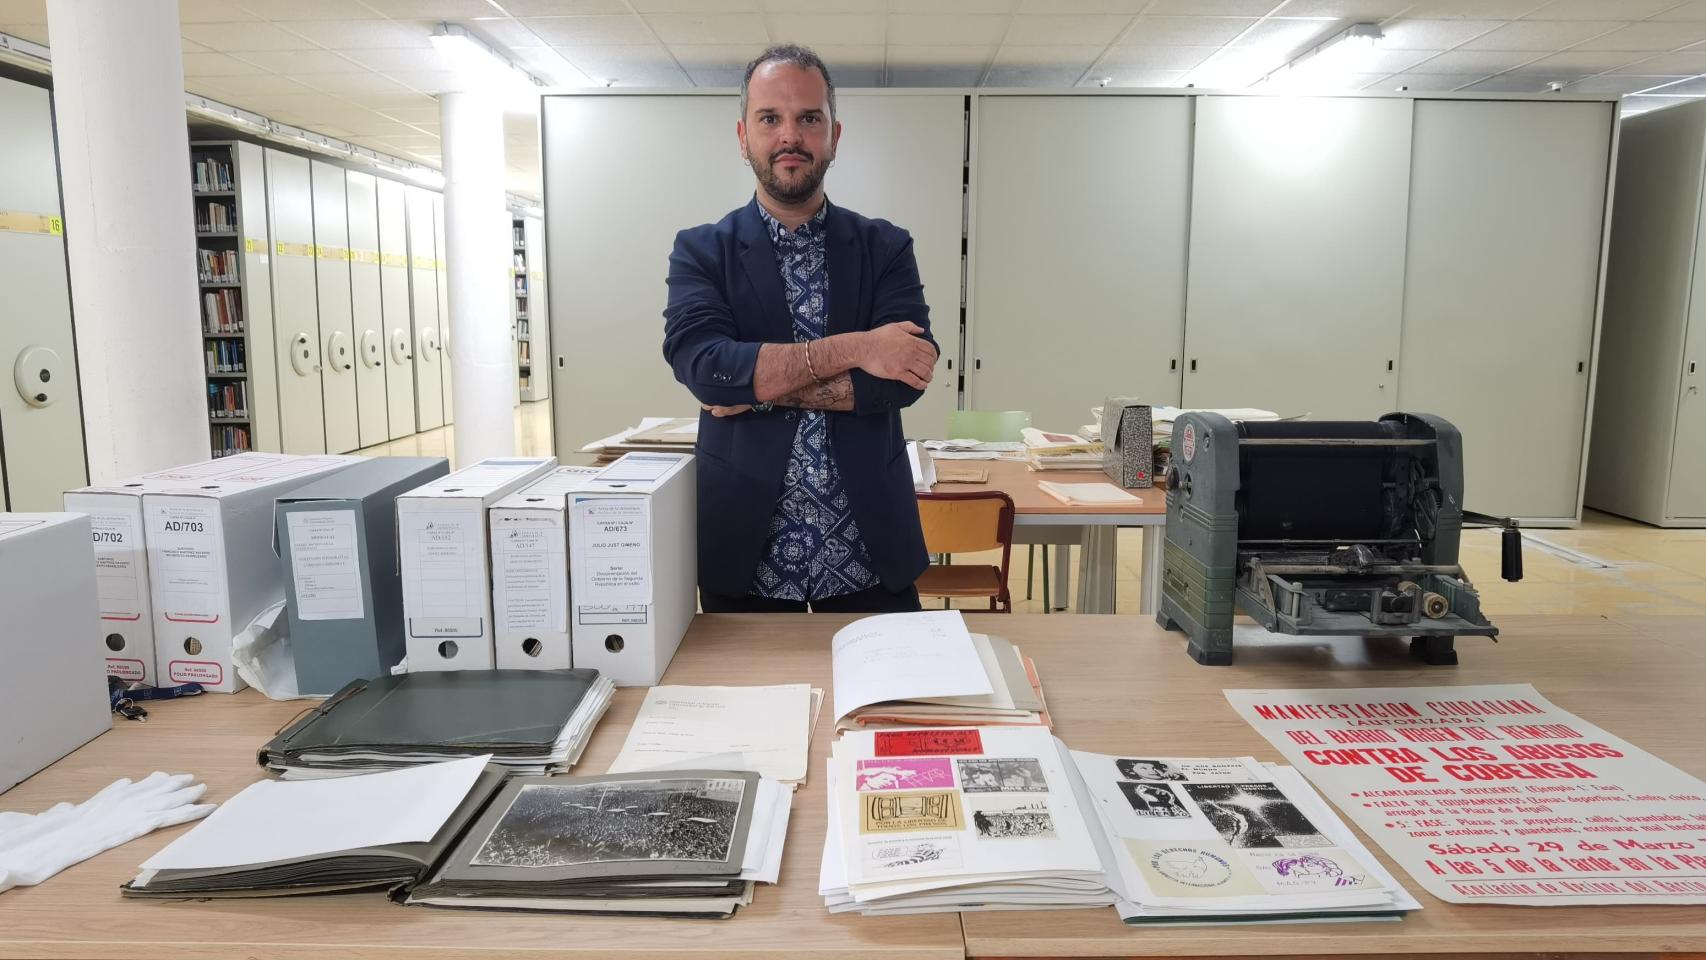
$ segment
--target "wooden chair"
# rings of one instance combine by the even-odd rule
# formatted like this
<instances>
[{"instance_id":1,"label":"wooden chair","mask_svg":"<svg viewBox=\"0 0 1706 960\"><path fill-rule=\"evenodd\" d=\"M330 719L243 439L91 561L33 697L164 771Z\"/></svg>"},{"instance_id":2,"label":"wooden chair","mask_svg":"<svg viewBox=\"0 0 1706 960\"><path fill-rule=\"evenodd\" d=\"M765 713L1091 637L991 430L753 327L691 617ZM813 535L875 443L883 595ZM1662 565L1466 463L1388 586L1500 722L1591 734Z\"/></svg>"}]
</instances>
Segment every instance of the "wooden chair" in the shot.
<instances>
[{"instance_id":1,"label":"wooden chair","mask_svg":"<svg viewBox=\"0 0 1706 960\"><path fill-rule=\"evenodd\" d=\"M919 596L950 598L989 597L991 611L1010 613L1012 608L1007 582L1016 508L1012 499L1000 490L958 493L918 493L917 500L927 552L935 554L969 553L1001 549L1000 565L932 565L915 581Z\"/></svg>"},{"instance_id":2,"label":"wooden chair","mask_svg":"<svg viewBox=\"0 0 1706 960\"><path fill-rule=\"evenodd\" d=\"M958 410L948 412L947 437L951 439L973 439L986 442L1015 442L1021 440L1023 429L1032 425L1032 417L1028 411L993 411ZM1042 588L1045 614L1053 611L1050 582L1050 544L1078 544L1080 536L1078 528L1046 526L1024 526L1015 531L1014 544L1027 546L1026 600L1032 599L1034 585L1037 545L1042 547Z\"/></svg>"}]
</instances>

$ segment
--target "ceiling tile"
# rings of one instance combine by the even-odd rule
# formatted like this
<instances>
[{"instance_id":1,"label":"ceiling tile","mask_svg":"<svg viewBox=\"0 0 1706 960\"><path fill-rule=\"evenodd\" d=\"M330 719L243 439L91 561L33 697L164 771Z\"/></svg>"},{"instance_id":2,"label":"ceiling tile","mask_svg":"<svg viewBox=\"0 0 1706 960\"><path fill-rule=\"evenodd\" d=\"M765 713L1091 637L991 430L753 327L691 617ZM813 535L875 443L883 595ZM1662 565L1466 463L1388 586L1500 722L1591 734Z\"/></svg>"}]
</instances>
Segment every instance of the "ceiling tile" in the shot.
<instances>
[{"instance_id":1,"label":"ceiling tile","mask_svg":"<svg viewBox=\"0 0 1706 960\"><path fill-rule=\"evenodd\" d=\"M186 83L194 93L220 97L263 95L268 96L286 95L319 96L313 89L288 77L271 74L259 74L250 76L210 77L187 78Z\"/></svg>"},{"instance_id":2,"label":"ceiling tile","mask_svg":"<svg viewBox=\"0 0 1706 960\"><path fill-rule=\"evenodd\" d=\"M1294 20L1273 18L1262 21L1234 42L1241 47L1259 47L1281 55L1294 53L1313 46L1343 30L1344 26L1335 21L1302 19Z\"/></svg>"},{"instance_id":3,"label":"ceiling tile","mask_svg":"<svg viewBox=\"0 0 1706 960\"><path fill-rule=\"evenodd\" d=\"M457 71L446 71L427 70L423 71L390 71L384 78L374 73L360 76L371 77L374 84L373 92L408 92L395 90L396 84L402 84L411 89L425 93L436 94L456 87L465 78Z\"/></svg>"},{"instance_id":4,"label":"ceiling tile","mask_svg":"<svg viewBox=\"0 0 1706 960\"><path fill-rule=\"evenodd\" d=\"M744 67L714 66L689 66L684 64L683 66L692 82L693 86L703 88L738 88L744 75Z\"/></svg>"},{"instance_id":5,"label":"ceiling tile","mask_svg":"<svg viewBox=\"0 0 1706 960\"><path fill-rule=\"evenodd\" d=\"M1629 64L1637 56L1628 53L1570 50L1558 54L1542 58L1517 68L1520 72L1552 74L1554 79L1568 80L1594 75Z\"/></svg>"},{"instance_id":6,"label":"ceiling tile","mask_svg":"<svg viewBox=\"0 0 1706 960\"><path fill-rule=\"evenodd\" d=\"M436 122L438 103L436 97L413 90L399 93L389 93L354 91L341 91L340 95L346 100L361 106L387 111L394 109L403 110L426 110L426 115L412 119L408 122Z\"/></svg>"},{"instance_id":7,"label":"ceiling tile","mask_svg":"<svg viewBox=\"0 0 1706 960\"><path fill-rule=\"evenodd\" d=\"M189 77L210 77L250 75L267 72L261 67L226 55L213 53L185 53L183 59L184 76ZM0 27L0 32L9 32L8 28Z\"/></svg>"},{"instance_id":8,"label":"ceiling tile","mask_svg":"<svg viewBox=\"0 0 1706 960\"><path fill-rule=\"evenodd\" d=\"M558 47L558 52L599 85L610 83L626 87L641 86L669 87L687 85L687 78L662 45L646 44L642 45L595 45L575 47Z\"/></svg>"},{"instance_id":9,"label":"ceiling tile","mask_svg":"<svg viewBox=\"0 0 1706 960\"><path fill-rule=\"evenodd\" d=\"M763 44L708 45L686 44L670 44L667 49L684 68L731 68L743 72L746 64L762 52ZM835 64L829 63L833 77Z\"/></svg>"},{"instance_id":10,"label":"ceiling tile","mask_svg":"<svg viewBox=\"0 0 1706 960\"><path fill-rule=\"evenodd\" d=\"M1255 18L1159 16L1143 16L1138 18L1120 42L1130 45L1214 45L1228 43L1258 22Z\"/></svg>"},{"instance_id":11,"label":"ceiling tile","mask_svg":"<svg viewBox=\"0 0 1706 960\"><path fill-rule=\"evenodd\" d=\"M839 43L844 44L883 44L886 39L886 25L884 16L877 14L789 14L777 13L766 16L770 36L778 42L796 42L810 45Z\"/></svg>"},{"instance_id":12,"label":"ceiling tile","mask_svg":"<svg viewBox=\"0 0 1706 960\"><path fill-rule=\"evenodd\" d=\"M1127 87L1173 87L1181 84L1187 72L1183 70L1156 71L1129 65L1111 65L1105 62L1096 66L1094 73L1100 75L1087 78L1083 85L1090 86L1099 86L1102 79L1108 80L1108 86Z\"/></svg>"},{"instance_id":13,"label":"ceiling tile","mask_svg":"<svg viewBox=\"0 0 1706 960\"><path fill-rule=\"evenodd\" d=\"M1358 67L1361 72L1384 74L1392 74L1408 71L1435 55L1435 51L1394 50L1376 49L1365 53L1358 63Z\"/></svg>"},{"instance_id":14,"label":"ceiling tile","mask_svg":"<svg viewBox=\"0 0 1706 960\"><path fill-rule=\"evenodd\" d=\"M183 36L218 52L300 50L313 49L315 44L304 38L273 25L256 21L247 23L205 23L185 24L182 28Z\"/></svg>"},{"instance_id":15,"label":"ceiling tile","mask_svg":"<svg viewBox=\"0 0 1706 960\"><path fill-rule=\"evenodd\" d=\"M631 6L624 0L501 0L500 6L512 17L521 18L580 15L604 15L630 12Z\"/></svg>"},{"instance_id":16,"label":"ceiling tile","mask_svg":"<svg viewBox=\"0 0 1706 960\"><path fill-rule=\"evenodd\" d=\"M32 42L46 45L48 40L47 28L45 24L11 23L0 23L0 33L5 33Z\"/></svg>"},{"instance_id":17,"label":"ceiling tile","mask_svg":"<svg viewBox=\"0 0 1706 960\"><path fill-rule=\"evenodd\" d=\"M759 0L759 4L765 11L776 12L832 13L843 12L886 13L890 10L888 0ZM971 9L966 12L984 12L978 9Z\"/></svg>"},{"instance_id":18,"label":"ceiling tile","mask_svg":"<svg viewBox=\"0 0 1706 960\"><path fill-rule=\"evenodd\" d=\"M1269 15L1281 0L1156 0L1144 11L1152 15L1173 14L1215 16L1248 16L1257 17Z\"/></svg>"},{"instance_id":19,"label":"ceiling tile","mask_svg":"<svg viewBox=\"0 0 1706 960\"><path fill-rule=\"evenodd\" d=\"M1652 19L1659 20L1706 20L1706 0L1689 0L1689 1L1653 16Z\"/></svg>"},{"instance_id":20,"label":"ceiling tile","mask_svg":"<svg viewBox=\"0 0 1706 960\"><path fill-rule=\"evenodd\" d=\"M548 46L546 41L528 28L524 21L500 17L498 18L479 18L465 20L463 24L470 32L490 41L497 46L511 51L521 48Z\"/></svg>"},{"instance_id":21,"label":"ceiling tile","mask_svg":"<svg viewBox=\"0 0 1706 960\"><path fill-rule=\"evenodd\" d=\"M237 0L236 5L261 19L279 22L307 20L355 20L376 18L376 11L369 6L350 0L291 0L284 2L277 0ZM221 5L232 6L231 0L217 0Z\"/></svg>"},{"instance_id":22,"label":"ceiling tile","mask_svg":"<svg viewBox=\"0 0 1706 960\"><path fill-rule=\"evenodd\" d=\"M889 87L974 87L982 77L983 69L975 67L899 67L891 66L888 72Z\"/></svg>"},{"instance_id":23,"label":"ceiling tile","mask_svg":"<svg viewBox=\"0 0 1706 960\"><path fill-rule=\"evenodd\" d=\"M0 23L10 24L46 26L47 21L45 0L0 0Z\"/></svg>"},{"instance_id":24,"label":"ceiling tile","mask_svg":"<svg viewBox=\"0 0 1706 960\"><path fill-rule=\"evenodd\" d=\"M1269 51L1259 47L1237 48L1228 47L1223 49L1191 71L1186 80L1199 88L1216 89L1239 89L1249 86L1280 65L1284 57L1277 57Z\"/></svg>"},{"instance_id":25,"label":"ceiling tile","mask_svg":"<svg viewBox=\"0 0 1706 960\"><path fill-rule=\"evenodd\" d=\"M892 46L888 48L888 65L892 71L895 66L912 67L976 67L980 69L992 62L997 52L996 45L980 46Z\"/></svg>"},{"instance_id":26,"label":"ceiling tile","mask_svg":"<svg viewBox=\"0 0 1706 960\"><path fill-rule=\"evenodd\" d=\"M1627 94L1685 78L1674 77L1601 76L1603 77L1590 77L1573 83L1567 88L1566 93L1597 94Z\"/></svg>"},{"instance_id":27,"label":"ceiling tile","mask_svg":"<svg viewBox=\"0 0 1706 960\"><path fill-rule=\"evenodd\" d=\"M1440 74L1462 74L1477 73L1481 76L1513 69L1536 59L1541 54L1527 51L1488 51L1460 49L1445 52L1425 60L1413 67L1412 72Z\"/></svg>"},{"instance_id":28,"label":"ceiling tile","mask_svg":"<svg viewBox=\"0 0 1706 960\"><path fill-rule=\"evenodd\" d=\"M311 87L340 95L353 94L407 95L411 90L399 82L406 77L421 77L430 75L435 78L451 77L453 73L433 71L396 71L386 75L372 72L354 73L306 73L292 74L293 78Z\"/></svg>"},{"instance_id":29,"label":"ceiling tile","mask_svg":"<svg viewBox=\"0 0 1706 960\"><path fill-rule=\"evenodd\" d=\"M1515 93L1545 93L1549 91L1548 81L1531 75L1507 74L1486 79L1471 85L1466 89L1470 92Z\"/></svg>"},{"instance_id":30,"label":"ceiling tile","mask_svg":"<svg viewBox=\"0 0 1706 960\"><path fill-rule=\"evenodd\" d=\"M399 70L435 70L444 66L434 49L391 48L372 49L347 49L338 51L344 56L372 70L386 71Z\"/></svg>"},{"instance_id":31,"label":"ceiling tile","mask_svg":"<svg viewBox=\"0 0 1706 960\"><path fill-rule=\"evenodd\" d=\"M252 12L235 6L223 0L177 0L178 16L180 24L203 23L216 23L250 21L257 19Z\"/></svg>"},{"instance_id":32,"label":"ceiling tile","mask_svg":"<svg viewBox=\"0 0 1706 960\"><path fill-rule=\"evenodd\" d=\"M1547 0L1418 0L1404 12L1406 16L1421 18L1502 20L1513 19L1535 11L1545 6Z\"/></svg>"},{"instance_id":33,"label":"ceiling tile","mask_svg":"<svg viewBox=\"0 0 1706 960\"><path fill-rule=\"evenodd\" d=\"M835 74L838 89L871 88L883 86L884 67L880 66L856 66L849 68L837 68Z\"/></svg>"},{"instance_id":34,"label":"ceiling tile","mask_svg":"<svg viewBox=\"0 0 1706 960\"><path fill-rule=\"evenodd\" d=\"M434 25L426 21L371 20L325 20L292 22L284 25L290 30L305 36L323 46L334 49L387 48L431 48L430 38Z\"/></svg>"},{"instance_id":35,"label":"ceiling tile","mask_svg":"<svg viewBox=\"0 0 1706 960\"><path fill-rule=\"evenodd\" d=\"M416 19L425 18L447 20L456 20L493 15L498 11L486 0L361 0L365 5L388 17L404 19Z\"/></svg>"},{"instance_id":36,"label":"ceiling tile","mask_svg":"<svg viewBox=\"0 0 1706 960\"><path fill-rule=\"evenodd\" d=\"M1659 13L1678 5L1679 0L1553 0L1529 16L1535 19L1558 20L1574 19L1591 20L1640 20Z\"/></svg>"},{"instance_id":37,"label":"ceiling tile","mask_svg":"<svg viewBox=\"0 0 1706 960\"><path fill-rule=\"evenodd\" d=\"M1120 15L1078 15L1040 16L1020 15L1013 17L1006 35L1006 42L1027 45L1106 45L1113 42L1131 21L1132 17Z\"/></svg>"},{"instance_id":38,"label":"ceiling tile","mask_svg":"<svg viewBox=\"0 0 1706 960\"><path fill-rule=\"evenodd\" d=\"M761 12L762 6L759 0L633 0L633 9L641 14L664 13L689 14L749 13Z\"/></svg>"},{"instance_id":39,"label":"ceiling tile","mask_svg":"<svg viewBox=\"0 0 1706 960\"><path fill-rule=\"evenodd\" d=\"M1105 46L1067 45L1033 46L1009 44L1000 47L992 65L997 68L1036 68L1071 71L1081 74L1092 65L1105 50ZM1073 85L1077 79L1075 75L1065 86Z\"/></svg>"},{"instance_id":40,"label":"ceiling tile","mask_svg":"<svg viewBox=\"0 0 1706 960\"><path fill-rule=\"evenodd\" d=\"M991 45L1001 42L1006 33L1010 17L982 15L950 16L935 15L896 15L889 18L889 44L940 46L956 45L971 46Z\"/></svg>"},{"instance_id":41,"label":"ceiling tile","mask_svg":"<svg viewBox=\"0 0 1706 960\"><path fill-rule=\"evenodd\" d=\"M1673 53L1664 54L1638 61L1610 72L1617 74L1648 75L1692 75L1706 73L1706 51L1681 51Z\"/></svg>"},{"instance_id":42,"label":"ceiling tile","mask_svg":"<svg viewBox=\"0 0 1706 960\"><path fill-rule=\"evenodd\" d=\"M647 14L644 19L648 22L660 40L667 44L764 44L770 39L763 17L755 13L709 14L671 14Z\"/></svg>"},{"instance_id":43,"label":"ceiling tile","mask_svg":"<svg viewBox=\"0 0 1706 960\"><path fill-rule=\"evenodd\" d=\"M889 13L899 15L949 14L954 15L983 15L1008 14L1012 12L1013 0L890 0Z\"/></svg>"},{"instance_id":44,"label":"ceiling tile","mask_svg":"<svg viewBox=\"0 0 1706 960\"><path fill-rule=\"evenodd\" d=\"M239 54L241 59L271 72L292 75L304 73L358 73L368 71L368 67L332 52L323 50L300 50L296 51L262 52L248 52ZM433 51L406 51L415 57L417 61L426 60L437 66Z\"/></svg>"},{"instance_id":45,"label":"ceiling tile","mask_svg":"<svg viewBox=\"0 0 1706 960\"><path fill-rule=\"evenodd\" d=\"M1665 109L1697 102L1697 100L1686 98L1669 98L1657 96L1637 96L1624 98L1622 102L1622 112L1625 117L1637 115L1659 109Z\"/></svg>"},{"instance_id":46,"label":"ceiling tile","mask_svg":"<svg viewBox=\"0 0 1706 960\"><path fill-rule=\"evenodd\" d=\"M552 46L627 45L656 43L656 38L640 17L632 15L615 16L553 17L529 18L524 23Z\"/></svg>"},{"instance_id":47,"label":"ceiling tile","mask_svg":"<svg viewBox=\"0 0 1706 960\"><path fill-rule=\"evenodd\" d=\"M1667 52L1706 39L1706 22L1652 22L1636 23L1581 43L1574 49L1591 50L1644 52L1648 53Z\"/></svg>"},{"instance_id":48,"label":"ceiling tile","mask_svg":"<svg viewBox=\"0 0 1706 960\"><path fill-rule=\"evenodd\" d=\"M1384 35L1381 46L1387 49L1410 49L1439 50L1450 49L1487 33L1502 25L1497 21L1459 20L1399 19L1382 25Z\"/></svg>"},{"instance_id":49,"label":"ceiling tile","mask_svg":"<svg viewBox=\"0 0 1706 960\"><path fill-rule=\"evenodd\" d=\"M1369 22L1379 22L1394 16L1414 5L1408 0L1291 0L1276 13L1283 17L1322 17Z\"/></svg>"},{"instance_id":50,"label":"ceiling tile","mask_svg":"<svg viewBox=\"0 0 1706 960\"><path fill-rule=\"evenodd\" d=\"M1617 29L1623 24L1609 21L1552 21L1525 20L1508 23L1463 45L1469 49L1555 52Z\"/></svg>"},{"instance_id":51,"label":"ceiling tile","mask_svg":"<svg viewBox=\"0 0 1706 960\"><path fill-rule=\"evenodd\" d=\"M1103 62L1103 66L1117 66L1132 70L1158 71L1191 70L1204 62L1220 48L1209 46L1152 46L1142 45L1126 46L1122 45L1111 49Z\"/></svg>"},{"instance_id":52,"label":"ceiling tile","mask_svg":"<svg viewBox=\"0 0 1706 960\"><path fill-rule=\"evenodd\" d=\"M1695 77L1665 84L1649 84L1641 89L1643 93L1660 96L1706 96L1706 78Z\"/></svg>"},{"instance_id":53,"label":"ceiling tile","mask_svg":"<svg viewBox=\"0 0 1706 960\"><path fill-rule=\"evenodd\" d=\"M836 44L819 46L814 48L829 66L839 85L841 81L841 71L850 66L857 67L881 66L886 60L886 49L880 45L844 45Z\"/></svg>"},{"instance_id":54,"label":"ceiling tile","mask_svg":"<svg viewBox=\"0 0 1706 960\"><path fill-rule=\"evenodd\" d=\"M395 121L409 124L430 123L438 123L440 115L436 103L423 95L425 102L422 106L399 107L395 106L385 106L373 107L377 112Z\"/></svg>"},{"instance_id":55,"label":"ceiling tile","mask_svg":"<svg viewBox=\"0 0 1706 960\"><path fill-rule=\"evenodd\" d=\"M982 86L989 87L1069 87L1075 84L1084 71L1065 68L1038 66L997 66L991 68L983 79Z\"/></svg>"},{"instance_id":56,"label":"ceiling tile","mask_svg":"<svg viewBox=\"0 0 1706 960\"><path fill-rule=\"evenodd\" d=\"M1406 73L1385 78L1381 83L1382 87L1389 85L1394 90L1400 86L1408 86L1410 92L1441 92L1450 91L1482 79L1486 74L1440 74Z\"/></svg>"},{"instance_id":57,"label":"ceiling tile","mask_svg":"<svg viewBox=\"0 0 1706 960\"><path fill-rule=\"evenodd\" d=\"M1142 13L1149 4L1147 0L1018 0L1016 12L1022 14L1121 14L1129 16Z\"/></svg>"},{"instance_id":58,"label":"ceiling tile","mask_svg":"<svg viewBox=\"0 0 1706 960\"><path fill-rule=\"evenodd\" d=\"M515 57L518 64L543 79L557 84L579 84L591 80L577 70L555 50L550 47L517 47L510 50Z\"/></svg>"}]
</instances>

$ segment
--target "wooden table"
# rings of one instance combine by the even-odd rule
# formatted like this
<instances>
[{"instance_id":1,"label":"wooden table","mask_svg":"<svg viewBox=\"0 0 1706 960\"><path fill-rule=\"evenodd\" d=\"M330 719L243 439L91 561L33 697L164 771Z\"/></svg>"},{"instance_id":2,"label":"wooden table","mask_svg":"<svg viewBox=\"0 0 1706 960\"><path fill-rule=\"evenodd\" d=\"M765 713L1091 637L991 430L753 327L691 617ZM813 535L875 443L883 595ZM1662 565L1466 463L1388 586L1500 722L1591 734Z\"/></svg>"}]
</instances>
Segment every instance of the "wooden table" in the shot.
<instances>
[{"instance_id":1,"label":"wooden table","mask_svg":"<svg viewBox=\"0 0 1706 960\"><path fill-rule=\"evenodd\" d=\"M780 886L759 888L754 904L726 922L528 915L397 907L374 895L189 903L124 901L115 889L139 863L188 827L161 831L74 867L40 886L0 894L0 958L408 958L517 957L523 960L598 955L629 957L901 957L1143 956L1598 955L1706 954L1706 907L1534 908L1446 904L1431 898L1370 843L1370 847L1426 907L1400 923L1309 924L1265 927L1127 928L1110 909L974 913L874 918L828 915L815 891L825 822L822 772L833 722L826 715L814 731L810 780L796 797ZM1036 660L1061 737L1073 747L1097 752L1280 756L1225 703L1223 687L1434 685L1531 681L1550 699L1696 775L1706 775L1706 740L1699 736L1706 653L1682 649L1678 638L1706 633L1706 621L1677 619L1661 640L1634 626L1587 617L1505 617L1500 644L1465 640L1459 668L1418 667L1398 642L1285 638L1242 644L1231 667L1208 668L1189 660L1182 635L1164 633L1148 618L967 615L973 629L1007 635ZM252 692L159 703L148 724L126 723L0 798L0 808L36 811L56 801L84 799L113 779L159 769L200 774L218 801L260 776L253 752L299 705L267 702ZM828 638L851 618L822 615L701 615L666 677L666 682L738 684L802 681L829 687ZM640 690L624 689L592 740L579 772L602 772L615 755L641 699Z\"/></svg>"},{"instance_id":2,"label":"wooden table","mask_svg":"<svg viewBox=\"0 0 1706 960\"><path fill-rule=\"evenodd\" d=\"M1100 471L1033 471L1021 460L937 460L938 465L953 464L989 470L987 483L938 483L931 488L935 492L971 492L994 489L1008 494L1015 501L1015 525L1036 534L1046 529L1060 530L1062 537L1033 536L1019 542L1080 545L1078 613L1114 614L1117 573L1117 528L1138 526L1142 532L1143 574L1138 614L1154 614L1159 602L1166 507L1164 489L1154 488L1127 491L1140 499L1138 503L1115 506L1076 506L1065 504L1036 487L1040 480L1062 483L1108 483L1108 476ZM1065 560L1063 550L1057 580L1064 583Z\"/></svg>"}]
</instances>

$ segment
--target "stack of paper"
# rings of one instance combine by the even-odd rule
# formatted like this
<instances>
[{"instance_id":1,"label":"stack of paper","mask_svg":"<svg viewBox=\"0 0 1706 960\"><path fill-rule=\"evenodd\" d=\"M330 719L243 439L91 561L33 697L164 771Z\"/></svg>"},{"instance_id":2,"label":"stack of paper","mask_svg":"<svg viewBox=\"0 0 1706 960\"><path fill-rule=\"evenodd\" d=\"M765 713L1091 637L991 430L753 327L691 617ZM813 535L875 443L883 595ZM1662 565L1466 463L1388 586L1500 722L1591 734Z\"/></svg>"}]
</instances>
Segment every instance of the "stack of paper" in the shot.
<instances>
[{"instance_id":1,"label":"stack of paper","mask_svg":"<svg viewBox=\"0 0 1706 960\"><path fill-rule=\"evenodd\" d=\"M403 903L468 908L726 917L752 901L754 883L777 883L792 798L790 789L749 772L700 770L584 777L512 779L426 880L408 891Z\"/></svg>"},{"instance_id":2,"label":"stack of paper","mask_svg":"<svg viewBox=\"0 0 1706 960\"><path fill-rule=\"evenodd\" d=\"M929 493L937 481L932 455L918 441L908 441L906 449L915 492Z\"/></svg>"},{"instance_id":3,"label":"stack of paper","mask_svg":"<svg viewBox=\"0 0 1706 960\"><path fill-rule=\"evenodd\" d=\"M1110 756L1073 751L1071 756L1090 794L1110 887L1119 897L1118 909L1125 922L1273 922L1340 919L1396 919L1419 906L1292 768L1259 763L1249 758L1203 759Z\"/></svg>"},{"instance_id":4,"label":"stack of paper","mask_svg":"<svg viewBox=\"0 0 1706 960\"><path fill-rule=\"evenodd\" d=\"M1100 470L1103 457L1103 443L1098 440L1090 440L1077 434L1053 433L1025 427L1022 432L1027 463L1035 470Z\"/></svg>"},{"instance_id":5,"label":"stack of paper","mask_svg":"<svg viewBox=\"0 0 1706 960\"><path fill-rule=\"evenodd\" d=\"M1036 484L1041 491L1065 504L1073 506L1093 506L1126 505L1141 503L1142 499L1110 483L1103 482L1074 484L1040 481Z\"/></svg>"},{"instance_id":6,"label":"stack of paper","mask_svg":"<svg viewBox=\"0 0 1706 960\"><path fill-rule=\"evenodd\" d=\"M1045 730L1016 728L909 729L847 733L836 743L830 763L828 823L819 889L830 911L875 914L973 910L1091 907L1112 904L1086 798L1065 747Z\"/></svg>"},{"instance_id":7,"label":"stack of paper","mask_svg":"<svg viewBox=\"0 0 1706 960\"><path fill-rule=\"evenodd\" d=\"M596 777L511 777L483 756L336 780L254 783L148 861L122 891L126 896L171 899L254 897L385 889L399 902L444 906L725 917L751 900L753 883L776 883L793 796L786 787L748 772L706 770Z\"/></svg>"},{"instance_id":8,"label":"stack of paper","mask_svg":"<svg viewBox=\"0 0 1706 960\"><path fill-rule=\"evenodd\" d=\"M615 686L594 669L433 671L353 681L309 714L286 727L260 750L260 764L288 778L341 776L484 754L516 774L542 774L569 770L579 758L597 723L609 707Z\"/></svg>"},{"instance_id":9,"label":"stack of paper","mask_svg":"<svg viewBox=\"0 0 1706 960\"><path fill-rule=\"evenodd\" d=\"M1001 725L1051 727L1051 723L1034 663L1004 638L970 633L959 610L877 615L853 622L836 633L831 644L837 730L869 729L900 725Z\"/></svg>"},{"instance_id":10,"label":"stack of paper","mask_svg":"<svg viewBox=\"0 0 1706 960\"><path fill-rule=\"evenodd\" d=\"M1276 421L1282 419L1276 412L1254 408L1181 408L1165 406L1156 406L1152 408L1153 438L1157 446L1169 446L1174 423L1181 414L1189 412L1216 413L1234 421Z\"/></svg>"},{"instance_id":11,"label":"stack of paper","mask_svg":"<svg viewBox=\"0 0 1706 960\"><path fill-rule=\"evenodd\" d=\"M650 688L620 752L607 772L616 773L714 767L719 769L750 770L765 778L793 786L803 783L807 775L809 743L823 699L823 691L804 684L757 687L663 686Z\"/></svg>"}]
</instances>

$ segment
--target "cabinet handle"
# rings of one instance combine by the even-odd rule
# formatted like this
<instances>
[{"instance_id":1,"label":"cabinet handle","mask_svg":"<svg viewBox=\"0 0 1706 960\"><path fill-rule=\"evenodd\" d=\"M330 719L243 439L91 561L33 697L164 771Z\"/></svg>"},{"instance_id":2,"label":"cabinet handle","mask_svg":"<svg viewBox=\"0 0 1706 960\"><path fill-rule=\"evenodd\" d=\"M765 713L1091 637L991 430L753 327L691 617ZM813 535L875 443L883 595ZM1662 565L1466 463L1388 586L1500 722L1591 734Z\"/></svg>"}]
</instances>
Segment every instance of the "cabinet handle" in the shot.
<instances>
[{"instance_id":1,"label":"cabinet handle","mask_svg":"<svg viewBox=\"0 0 1706 960\"><path fill-rule=\"evenodd\" d=\"M1193 357L1190 361L1190 371L1194 373L1197 369L1197 359Z\"/></svg>"},{"instance_id":2,"label":"cabinet handle","mask_svg":"<svg viewBox=\"0 0 1706 960\"><path fill-rule=\"evenodd\" d=\"M1176 371L1178 368L1178 362L1177 358L1170 358L1170 371Z\"/></svg>"}]
</instances>

